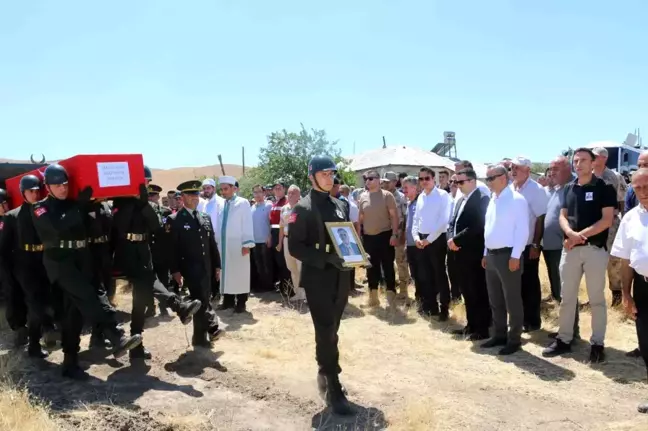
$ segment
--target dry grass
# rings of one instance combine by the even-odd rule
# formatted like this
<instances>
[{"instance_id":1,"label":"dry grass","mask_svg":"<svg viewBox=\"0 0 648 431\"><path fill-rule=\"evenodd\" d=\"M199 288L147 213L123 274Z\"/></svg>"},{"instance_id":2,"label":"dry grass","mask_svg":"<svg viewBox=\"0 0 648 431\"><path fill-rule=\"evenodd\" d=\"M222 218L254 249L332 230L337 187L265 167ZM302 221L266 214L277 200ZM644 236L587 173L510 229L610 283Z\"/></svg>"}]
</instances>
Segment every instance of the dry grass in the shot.
<instances>
[{"instance_id":1,"label":"dry grass","mask_svg":"<svg viewBox=\"0 0 648 431\"><path fill-rule=\"evenodd\" d=\"M617 310L609 310L607 341L608 362L594 367L586 363L588 350L585 342L576 346L571 357L543 359L540 352L549 341L544 331L525 335L524 351L505 359L484 351L475 344L453 338L448 331L464 325L465 313L463 305L453 306L451 323L444 324L420 318L413 310L402 306L390 311L385 308L385 298L381 297L382 307L372 310L362 308L367 298L365 294L350 299L340 331L342 378L352 401L366 408L351 424L340 426L329 415L313 416L313 427L322 430L372 430L385 429L406 431L554 429L567 430L648 430L648 418L635 414L635 406L646 394L645 369L641 361L625 358L622 353L637 346L634 326ZM256 412L260 422L273 415L295 418L295 429L306 429L313 412L322 409L315 388L314 334L310 315L295 304L270 302L252 298L248 305L254 316L248 319L221 312L220 316L230 327L215 348L222 355L219 359L230 371L209 377L207 381L218 380L221 386L213 391L229 390L235 395L221 402L218 414L213 410L214 404L200 404L171 392L168 406L153 395L143 394L136 403L143 408L164 413L155 420L173 430L219 430L241 429L242 419L250 413L247 407L269 402L271 413ZM31 399L18 389L5 386L0 401L0 412L13 411L12 398L21 402L20 427L0 426L1 430L57 429L47 418L48 409ZM186 350L185 329L176 319L147 330L147 346L157 355L166 355L155 365L174 360ZM544 330L549 331L556 328L558 310L555 304L543 304ZM83 420L96 420L96 407L88 406L73 413ZM580 313L582 337L586 340L590 333L590 313L585 311ZM34 417L51 428L23 427L24 417ZM543 264L540 273L543 285L543 297L549 293L546 272ZM128 308L129 298L123 295L121 303ZM161 370L160 378L172 378ZM582 301L587 296L582 285ZM17 394L7 398L4 392Z\"/></svg>"},{"instance_id":2,"label":"dry grass","mask_svg":"<svg viewBox=\"0 0 648 431\"><path fill-rule=\"evenodd\" d=\"M18 356L14 354L10 354L0 357L0 430L4 430L11 431L15 430L26 431L53 431L61 429L58 425L52 418L48 406L31 396L28 391L12 380L11 375L13 371L20 367L20 360Z\"/></svg>"}]
</instances>

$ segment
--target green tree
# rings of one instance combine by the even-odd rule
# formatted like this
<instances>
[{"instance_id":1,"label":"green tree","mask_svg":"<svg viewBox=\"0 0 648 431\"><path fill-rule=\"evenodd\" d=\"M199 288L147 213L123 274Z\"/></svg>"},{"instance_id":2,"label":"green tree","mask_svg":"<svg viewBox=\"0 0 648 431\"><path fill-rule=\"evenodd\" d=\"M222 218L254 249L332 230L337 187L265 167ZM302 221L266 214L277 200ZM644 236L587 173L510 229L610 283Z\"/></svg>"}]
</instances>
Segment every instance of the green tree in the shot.
<instances>
[{"instance_id":1,"label":"green tree","mask_svg":"<svg viewBox=\"0 0 648 431\"><path fill-rule=\"evenodd\" d=\"M340 151L337 147L337 141L330 141L324 130L313 129L307 130L301 123L301 130L297 133L284 130L274 132L269 136L267 145L260 150L258 179L262 180L261 184L271 183L281 180L289 184L295 184L305 191L312 187L308 178L308 162L314 155L327 155L333 158L336 162L341 164L339 172L343 180L354 182L353 173L346 168L347 164L341 156Z\"/></svg>"}]
</instances>

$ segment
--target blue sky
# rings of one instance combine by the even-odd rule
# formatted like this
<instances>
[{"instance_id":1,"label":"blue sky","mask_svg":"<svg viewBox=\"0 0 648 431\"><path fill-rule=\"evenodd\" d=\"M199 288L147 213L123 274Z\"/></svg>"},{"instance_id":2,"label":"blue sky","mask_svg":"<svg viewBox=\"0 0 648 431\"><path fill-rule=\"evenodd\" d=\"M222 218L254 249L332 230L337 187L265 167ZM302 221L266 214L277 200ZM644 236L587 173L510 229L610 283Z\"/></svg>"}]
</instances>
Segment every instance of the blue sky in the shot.
<instances>
[{"instance_id":1,"label":"blue sky","mask_svg":"<svg viewBox=\"0 0 648 431\"><path fill-rule=\"evenodd\" d=\"M225 163L241 163L241 146L246 146L246 164L256 163L258 152L270 132L281 129L298 130L300 121L308 127L325 129L331 138L338 139L344 155L360 152L380 146L383 134L389 143L430 148L441 139L444 130L456 131L459 157L481 162L521 154L536 161L547 160L566 147L603 139L621 140L638 126L648 131L648 47L648 2L595 0L349 1L137 1L27 1L2 2L0 15L0 157L25 159L31 153L45 153L50 159L92 152L140 152L152 167L197 166L217 163L216 154L222 154Z\"/></svg>"}]
</instances>

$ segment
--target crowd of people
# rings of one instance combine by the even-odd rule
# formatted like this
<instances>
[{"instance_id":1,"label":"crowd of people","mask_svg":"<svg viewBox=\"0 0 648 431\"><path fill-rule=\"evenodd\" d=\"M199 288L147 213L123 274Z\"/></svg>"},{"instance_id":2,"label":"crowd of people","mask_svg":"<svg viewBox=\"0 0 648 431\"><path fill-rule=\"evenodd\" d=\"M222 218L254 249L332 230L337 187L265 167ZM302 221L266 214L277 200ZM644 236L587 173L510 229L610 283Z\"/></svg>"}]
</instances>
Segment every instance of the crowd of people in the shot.
<instances>
[{"instance_id":1,"label":"crowd of people","mask_svg":"<svg viewBox=\"0 0 648 431\"><path fill-rule=\"evenodd\" d=\"M447 322L453 302L465 304L467 325L452 332L468 341L480 341L483 349L499 347L498 355L511 355L522 348L521 334L542 329L542 302L559 302L559 328L541 354L547 357L568 353L579 336L579 308L591 308L590 362L604 362L607 323L606 277L614 307L622 305L636 322L639 347L628 355L643 357L648 368L648 295L642 292L648 285L645 206L648 202L648 153L642 154L630 188L623 177L606 167L607 150L578 148L572 158L556 157L539 183L532 178L530 159L521 156L489 166L483 184L469 161L456 162L454 173L422 166L415 175L369 170L363 174L364 188L343 184L330 157L315 157L308 166L312 188L307 194L286 182L254 186L252 200L240 196L235 177L186 181L162 197L162 189L153 183L148 167L139 197L117 198L109 202L92 198L92 188L86 188L74 199L69 199L67 172L57 163L46 168L43 181L48 194L43 200L41 179L27 174L20 182L24 203L13 211L0 204L0 280L8 298L7 319L15 334L16 347L26 345L29 356L42 358L48 355L41 342L50 347L60 338L64 353L63 375L83 379L77 356L83 322L92 326L90 348L111 348L116 358L128 352L132 360L152 358L143 343L144 319L156 314L153 299L157 298L161 315L174 311L185 325L194 320L193 346L208 347L222 335L215 309L247 314L248 293L278 291L291 301L308 303L315 329L319 392L339 414L351 412L338 376L337 330L350 291L359 287L354 270L335 254L324 228L325 221L351 221L366 253L367 307L380 307L383 287L388 308L415 306L419 315ZM126 278L134 288L130 337L115 320L115 277ZM552 294L542 299L538 266L543 255ZM579 305L578 292L584 274L589 302ZM412 282L416 290L412 299L408 288ZM6 200L6 192L0 190L0 202Z\"/></svg>"}]
</instances>

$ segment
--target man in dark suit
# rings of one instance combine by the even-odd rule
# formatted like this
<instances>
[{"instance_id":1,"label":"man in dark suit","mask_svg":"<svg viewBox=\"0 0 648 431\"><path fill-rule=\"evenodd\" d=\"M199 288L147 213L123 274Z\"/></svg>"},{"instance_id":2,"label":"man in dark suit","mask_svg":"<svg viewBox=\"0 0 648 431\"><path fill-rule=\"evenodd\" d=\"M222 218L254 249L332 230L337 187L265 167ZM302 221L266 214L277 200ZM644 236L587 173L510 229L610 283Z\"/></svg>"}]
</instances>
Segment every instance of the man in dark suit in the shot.
<instances>
[{"instance_id":1,"label":"man in dark suit","mask_svg":"<svg viewBox=\"0 0 648 431\"><path fill-rule=\"evenodd\" d=\"M461 270L457 274L461 292L465 301L467 324L465 328L454 331L455 334L466 336L468 340L475 341L489 338L489 329L491 321L491 314L485 277L485 272L481 264L484 253L484 234L485 216L489 201L489 197L485 196L478 190L476 172L472 169L468 168L460 170L456 174L457 178L455 182L461 190L463 196L456 202L447 232L448 248L452 252Z\"/></svg>"},{"instance_id":2,"label":"man in dark suit","mask_svg":"<svg viewBox=\"0 0 648 431\"><path fill-rule=\"evenodd\" d=\"M360 250L357 244L353 242L351 242L349 236L347 232L344 228L340 228L337 230L339 238L342 242L339 245L342 255L343 256L350 256L361 255Z\"/></svg>"}]
</instances>

